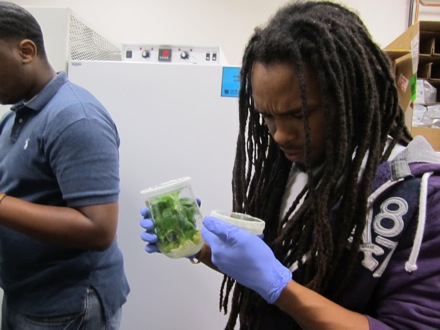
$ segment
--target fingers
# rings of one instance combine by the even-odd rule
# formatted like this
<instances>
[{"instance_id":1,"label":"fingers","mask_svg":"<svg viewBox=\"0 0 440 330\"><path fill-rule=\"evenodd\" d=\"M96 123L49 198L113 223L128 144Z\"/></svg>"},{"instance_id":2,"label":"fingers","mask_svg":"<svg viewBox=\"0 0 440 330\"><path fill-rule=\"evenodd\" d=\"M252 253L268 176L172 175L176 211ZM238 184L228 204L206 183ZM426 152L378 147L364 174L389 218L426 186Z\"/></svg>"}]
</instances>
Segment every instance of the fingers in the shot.
<instances>
[{"instance_id":1,"label":"fingers","mask_svg":"<svg viewBox=\"0 0 440 330\"><path fill-rule=\"evenodd\" d=\"M151 253L160 252L156 244L157 242L157 235L155 234L150 233L146 232L143 232L141 235L141 239L146 242L148 243L145 247L145 251L149 253Z\"/></svg>"},{"instance_id":2,"label":"fingers","mask_svg":"<svg viewBox=\"0 0 440 330\"><path fill-rule=\"evenodd\" d=\"M140 223L141 227L145 229L146 231L141 233L141 239L148 243L145 247L145 251L148 253L153 253L160 252L156 244L158 239L156 234L154 234L154 223L152 219L151 220L151 215L150 211L148 207L145 207L140 210L140 214L144 217L140 220Z\"/></svg>"},{"instance_id":3,"label":"fingers","mask_svg":"<svg viewBox=\"0 0 440 330\"><path fill-rule=\"evenodd\" d=\"M152 244L158 243L157 242L157 235L152 233L147 232L143 232L142 234L141 232L141 239L146 242Z\"/></svg>"},{"instance_id":4,"label":"fingers","mask_svg":"<svg viewBox=\"0 0 440 330\"><path fill-rule=\"evenodd\" d=\"M145 251L148 253L156 253L160 252L157 246L158 245L152 244L153 245L147 244L145 247Z\"/></svg>"},{"instance_id":5,"label":"fingers","mask_svg":"<svg viewBox=\"0 0 440 330\"><path fill-rule=\"evenodd\" d=\"M154 222L149 218L147 219L141 219L140 222L141 227L148 231L150 231L154 229Z\"/></svg>"},{"instance_id":6,"label":"fingers","mask_svg":"<svg viewBox=\"0 0 440 330\"><path fill-rule=\"evenodd\" d=\"M150 218L151 216L151 215L150 211L148 207L145 207L141 209L140 212L140 213L143 217L144 218Z\"/></svg>"}]
</instances>

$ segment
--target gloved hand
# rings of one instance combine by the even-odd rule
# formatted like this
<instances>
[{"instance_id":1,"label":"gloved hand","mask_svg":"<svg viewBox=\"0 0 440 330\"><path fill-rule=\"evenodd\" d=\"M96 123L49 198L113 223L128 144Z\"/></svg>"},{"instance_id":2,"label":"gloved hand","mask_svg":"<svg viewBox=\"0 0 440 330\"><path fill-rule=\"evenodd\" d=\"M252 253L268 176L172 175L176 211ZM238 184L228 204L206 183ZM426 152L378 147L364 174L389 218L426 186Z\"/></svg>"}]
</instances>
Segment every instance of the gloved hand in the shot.
<instances>
[{"instance_id":1,"label":"gloved hand","mask_svg":"<svg viewBox=\"0 0 440 330\"><path fill-rule=\"evenodd\" d=\"M206 243L210 246L212 255L211 260L220 271L236 280L240 284L251 289L259 294L270 304L274 303L278 298L282 291L292 278L292 274L290 270L279 262L275 257L272 251L259 237L248 232L238 227L216 218L208 216L204 218L202 231L202 235Z\"/></svg>"},{"instance_id":2,"label":"gloved hand","mask_svg":"<svg viewBox=\"0 0 440 330\"><path fill-rule=\"evenodd\" d=\"M143 218L140 221L140 226L146 231L141 233L141 239L147 243L144 250L148 253L153 253L160 252L156 243L158 238L154 230L154 221L152 220L150 211L148 207L143 207L140 212ZM197 198L196 201L200 208L201 200Z\"/></svg>"},{"instance_id":3,"label":"gloved hand","mask_svg":"<svg viewBox=\"0 0 440 330\"><path fill-rule=\"evenodd\" d=\"M154 231L154 223L151 217L151 215L150 211L148 207L143 207L140 212L143 217L140 221L140 226L146 230L141 235L141 239L148 243L145 247L145 251L149 253L160 252L156 244L157 242L157 236Z\"/></svg>"}]
</instances>

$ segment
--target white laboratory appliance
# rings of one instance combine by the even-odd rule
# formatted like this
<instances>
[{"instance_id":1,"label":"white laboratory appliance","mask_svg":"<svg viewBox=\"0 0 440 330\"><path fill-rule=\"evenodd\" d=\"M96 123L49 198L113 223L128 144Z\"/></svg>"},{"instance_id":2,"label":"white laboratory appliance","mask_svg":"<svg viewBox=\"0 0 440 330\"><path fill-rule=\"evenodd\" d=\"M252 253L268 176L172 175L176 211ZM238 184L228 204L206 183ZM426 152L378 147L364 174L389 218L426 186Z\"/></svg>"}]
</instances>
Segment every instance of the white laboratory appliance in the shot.
<instances>
[{"instance_id":1,"label":"white laboratory appliance","mask_svg":"<svg viewBox=\"0 0 440 330\"><path fill-rule=\"evenodd\" d=\"M123 309L121 330L199 330L203 329L216 330L223 329L227 318L219 309L219 293L223 276L202 264L194 265L187 259L171 259L159 254L147 254L144 250L145 243L141 241L140 210L144 205L140 190L162 182L186 176L191 176L193 193L201 200L201 211L205 216L215 209L230 209L232 205L231 181L238 125L238 97L226 97L221 95L236 95L237 90L222 90L223 73L227 68L220 65L199 65L172 63L144 63L136 61L94 61L74 60L69 62L68 71L69 79L91 91L108 109L118 128L121 140L120 151L120 172L121 184L118 241L124 255L126 273L131 287L131 292Z\"/></svg>"}]
</instances>

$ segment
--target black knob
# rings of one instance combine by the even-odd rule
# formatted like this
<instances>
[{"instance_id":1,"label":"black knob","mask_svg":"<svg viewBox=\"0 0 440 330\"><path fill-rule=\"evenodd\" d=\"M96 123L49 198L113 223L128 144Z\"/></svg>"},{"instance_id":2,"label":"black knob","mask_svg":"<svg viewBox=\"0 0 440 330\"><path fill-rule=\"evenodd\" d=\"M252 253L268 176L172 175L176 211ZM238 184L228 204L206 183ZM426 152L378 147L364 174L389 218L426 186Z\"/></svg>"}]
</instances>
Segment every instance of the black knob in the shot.
<instances>
[{"instance_id":1,"label":"black knob","mask_svg":"<svg viewBox=\"0 0 440 330\"><path fill-rule=\"evenodd\" d=\"M189 52L187 51L182 51L180 55L181 58L184 59L188 59L189 57Z\"/></svg>"},{"instance_id":2,"label":"black knob","mask_svg":"<svg viewBox=\"0 0 440 330\"><path fill-rule=\"evenodd\" d=\"M149 58L150 56L150 51L148 50L143 50L142 53L142 58Z\"/></svg>"}]
</instances>

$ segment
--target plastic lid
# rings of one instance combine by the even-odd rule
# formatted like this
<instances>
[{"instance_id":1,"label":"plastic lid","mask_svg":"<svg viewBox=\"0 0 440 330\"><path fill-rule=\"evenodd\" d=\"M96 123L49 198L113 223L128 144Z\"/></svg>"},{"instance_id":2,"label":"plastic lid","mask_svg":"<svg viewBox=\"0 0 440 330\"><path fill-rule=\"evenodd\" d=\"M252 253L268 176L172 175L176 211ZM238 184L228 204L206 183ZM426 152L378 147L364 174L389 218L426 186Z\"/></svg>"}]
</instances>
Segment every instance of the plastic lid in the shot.
<instances>
[{"instance_id":1,"label":"plastic lid","mask_svg":"<svg viewBox=\"0 0 440 330\"><path fill-rule=\"evenodd\" d=\"M210 215L217 218L221 219L231 224L235 225L252 233L256 235L261 235L265 227L265 222L260 219L247 214L240 213L236 212L228 211L213 210Z\"/></svg>"},{"instance_id":2,"label":"plastic lid","mask_svg":"<svg viewBox=\"0 0 440 330\"><path fill-rule=\"evenodd\" d=\"M181 178L172 180L150 187L145 189L140 192L144 197L146 199L157 196L161 195L178 190L182 188L190 186L191 182L191 177L183 177Z\"/></svg>"}]
</instances>

